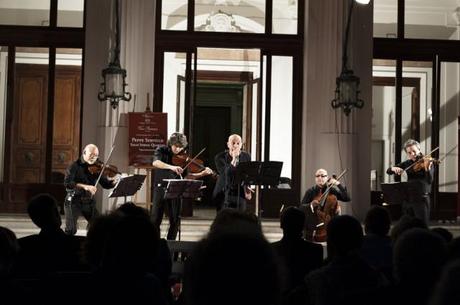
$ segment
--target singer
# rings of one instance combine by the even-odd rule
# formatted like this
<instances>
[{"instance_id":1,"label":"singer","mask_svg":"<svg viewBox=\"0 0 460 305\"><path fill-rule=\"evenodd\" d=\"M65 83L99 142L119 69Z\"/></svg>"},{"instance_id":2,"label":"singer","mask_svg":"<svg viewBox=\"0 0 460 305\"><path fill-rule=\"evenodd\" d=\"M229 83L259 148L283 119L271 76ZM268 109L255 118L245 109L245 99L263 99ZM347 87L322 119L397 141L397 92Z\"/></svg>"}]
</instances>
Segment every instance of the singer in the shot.
<instances>
[{"instance_id":1,"label":"singer","mask_svg":"<svg viewBox=\"0 0 460 305\"><path fill-rule=\"evenodd\" d=\"M215 156L215 163L219 176L213 192L213 201L218 211L224 208L231 208L238 209L242 211L246 211L246 200L251 200L252 194L249 188L250 187L238 185L235 180L236 168L240 162L247 162L251 161L250 155L246 152L241 150L242 146L242 140L240 136L236 134L231 134L228 139L227 144L228 149L220 153Z\"/></svg>"}]
</instances>

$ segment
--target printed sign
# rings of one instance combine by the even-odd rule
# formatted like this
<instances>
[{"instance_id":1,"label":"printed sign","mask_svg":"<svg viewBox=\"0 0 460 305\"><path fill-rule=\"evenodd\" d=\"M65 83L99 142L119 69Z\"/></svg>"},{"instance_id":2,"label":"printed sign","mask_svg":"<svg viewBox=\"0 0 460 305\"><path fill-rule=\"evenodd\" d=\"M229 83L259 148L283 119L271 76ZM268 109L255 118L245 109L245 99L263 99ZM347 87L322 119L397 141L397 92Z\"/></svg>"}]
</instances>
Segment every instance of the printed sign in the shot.
<instances>
[{"instance_id":1,"label":"printed sign","mask_svg":"<svg viewBox=\"0 0 460 305\"><path fill-rule=\"evenodd\" d=\"M129 145L129 165L137 166L148 165L152 164L153 152L160 145L165 145L167 140L167 113L152 112L148 111L146 112L135 112L129 113L129 137L128 141Z\"/></svg>"}]
</instances>

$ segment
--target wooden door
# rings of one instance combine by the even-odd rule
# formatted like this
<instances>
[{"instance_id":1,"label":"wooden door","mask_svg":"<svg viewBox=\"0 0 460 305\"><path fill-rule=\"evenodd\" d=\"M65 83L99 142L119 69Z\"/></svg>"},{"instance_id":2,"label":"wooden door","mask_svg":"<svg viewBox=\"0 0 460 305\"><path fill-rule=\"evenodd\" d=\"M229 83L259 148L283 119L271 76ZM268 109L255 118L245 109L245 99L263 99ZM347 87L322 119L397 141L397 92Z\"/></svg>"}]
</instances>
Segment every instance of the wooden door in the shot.
<instances>
[{"instance_id":1,"label":"wooden door","mask_svg":"<svg viewBox=\"0 0 460 305\"><path fill-rule=\"evenodd\" d=\"M43 65L17 64L15 72L15 81L12 134L10 151L11 159L9 165L11 170L10 183L44 183L45 178L46 132L46 122L48 91L48 65Z\"/></svg>"},{"instance_id":2,"label":"wooden door","mask_svg":"<svg viewBox=\"0 0 460 305\"><path fill-rule=\"evenodd\" d=\"M11 177L10 182L19 184L30 183L45 183L46 161L46 144L47 132L53 132L53 142L52 179L51 183L62 183L65 170L68 165L79 156L80 121L80 108L81 68L76 66L56 66L56 71L54 103L53 131L47 131L48 76L48 65L16 64L12 135L11 148Z\"/></svg>"},{"instance_id":3,"label":"wooden door","mask_svg":"<svg viewBox=\"0 0 460 305\"><path fill-rule=\"evenodd\" d=\"M62 183L67 166L73 161L77 159L79 155L80 129L80 112L81 104L80 100L81 84L81 68L77 66L56 66L55 94L54 103L53 138L52 170L51 183Z\"/></svg>"}]
</instances>

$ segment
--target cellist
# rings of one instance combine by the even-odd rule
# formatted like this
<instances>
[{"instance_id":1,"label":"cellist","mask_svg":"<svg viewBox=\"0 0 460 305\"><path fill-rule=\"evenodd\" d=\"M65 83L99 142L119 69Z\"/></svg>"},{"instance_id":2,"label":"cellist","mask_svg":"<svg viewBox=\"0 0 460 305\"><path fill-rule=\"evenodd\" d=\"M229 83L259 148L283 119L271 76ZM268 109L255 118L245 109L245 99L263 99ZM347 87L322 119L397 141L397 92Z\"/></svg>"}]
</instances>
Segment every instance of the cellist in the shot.
<instances>
[{"instance_id":1,"label":"cellist","mask_svg":"<svg viewBox=\"0 0 460 305\"><path fill-rule=\"evenodd\" d=\"M351 200L346 188L338 180L328 176L328 173L325 169L321 168L315 172L315 185L306 191L300 205L305 209L306 221L305 237L308 241L313 239L313 234L319 223L317 213L319 206L319 200L330 184L334 184L329 191L329 195L335 196L338 201L348 202ZM340 208L337 204L337 210L335 211L335 215L340 215Z\"/></svg>"}]
</instances>

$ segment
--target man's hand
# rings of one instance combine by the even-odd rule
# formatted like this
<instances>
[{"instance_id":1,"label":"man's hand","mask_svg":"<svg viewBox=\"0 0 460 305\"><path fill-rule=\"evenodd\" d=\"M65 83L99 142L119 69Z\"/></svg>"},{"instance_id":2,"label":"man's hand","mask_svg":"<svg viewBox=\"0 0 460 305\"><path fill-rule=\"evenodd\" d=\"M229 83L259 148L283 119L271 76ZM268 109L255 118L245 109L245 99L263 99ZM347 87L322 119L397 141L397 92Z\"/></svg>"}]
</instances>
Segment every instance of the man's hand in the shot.
<instances>
[{"instance_id":1,"label":"man's hand","mask_svg":"<svg viewBox=\"0 0 460 305\"><path fill-rule=\"evenodd\" d=\"M252 191L249 187L245 187L245 199L249 201L250 200L252 199Z\"/></svg>"},{"instance_id":2,"label":"man's hand","mask_svg":"<svg viewBox=\"0 0 460 305\"><path fill-rule=\"evenodd\" d=\"M212 169L208 168L210 167L205 167L204 170L203 170L200 172L201 176L205 176L210 175L213 173Z\"/></svg>"},{"instance_id":3,"label":"man's hand","mask_svg":"<svg viewBox=\"0 0 460 305\"><path fill-rule=\"evenodd\" d=\"M114 186L118 183L121 178L121 176L122 175L118 174L112 177L107 177L108 180L111 181L113 186Z\"/></svg>"},{"instance_id":4,"label":"man's hand","mask_svg":"<svg viewBox=\"0 0 460 305\"><path fill-rule=\"evenodd\" d=\"M310 204L313 208L317 208L315 207L319 206L319 201L315 199L316 200L313 200Z\"/></svg>"},{"instance_id":5,"label":"man's hand","mask_svg":"<svg viewBox=\"0 0 460 305\"><path fill-rule=\"evenodd\" d=\"M334 185L338 185L341 183L339 181L333 178L331 178L329 182Z\"/></svg>"},{"instance_id":6,"label":"man's hand","mask_svg":"<svg viewBox=\"0 0 460 305\"><path fill-rule=\"evenodd\" d=\"M392 172L398 175L401 175L402 174L404 170L402 168L398 167L391 167Z\"/></svg>"},{"instance_id":7,"label":"man's hand","mask_svg":"<svg viewBox=\"0 0 460 305\"><path fill-rule=\"evenodd\" d=\"M427 158L425 159L424 160L424 164L423 164L425 171L429 171L431 168L433 163L431 159Z\"/></svg>"},{"instance_id":8,"label":"man's hand","mask_svg":"<svg viewBox=\"0 0 460 305\"><path fill-rule=\"evenodd\" d=\"M175 166L171 165L169 168L170 170L174 172L178 175L181 175L183 173L183 169L179 166Z\"/></svg>"},{"instance_id":9,"label":"man's hand","mask_svg":"<svg viewBox=\"0 0 460 305\"><path fill-rule=\"evenodd\" d=\"M84 185L83 189L86 191L91 193L91 195L94 195L96 192L97 191L97 187L92 185Z\"/></svg>"}]
</instances>

